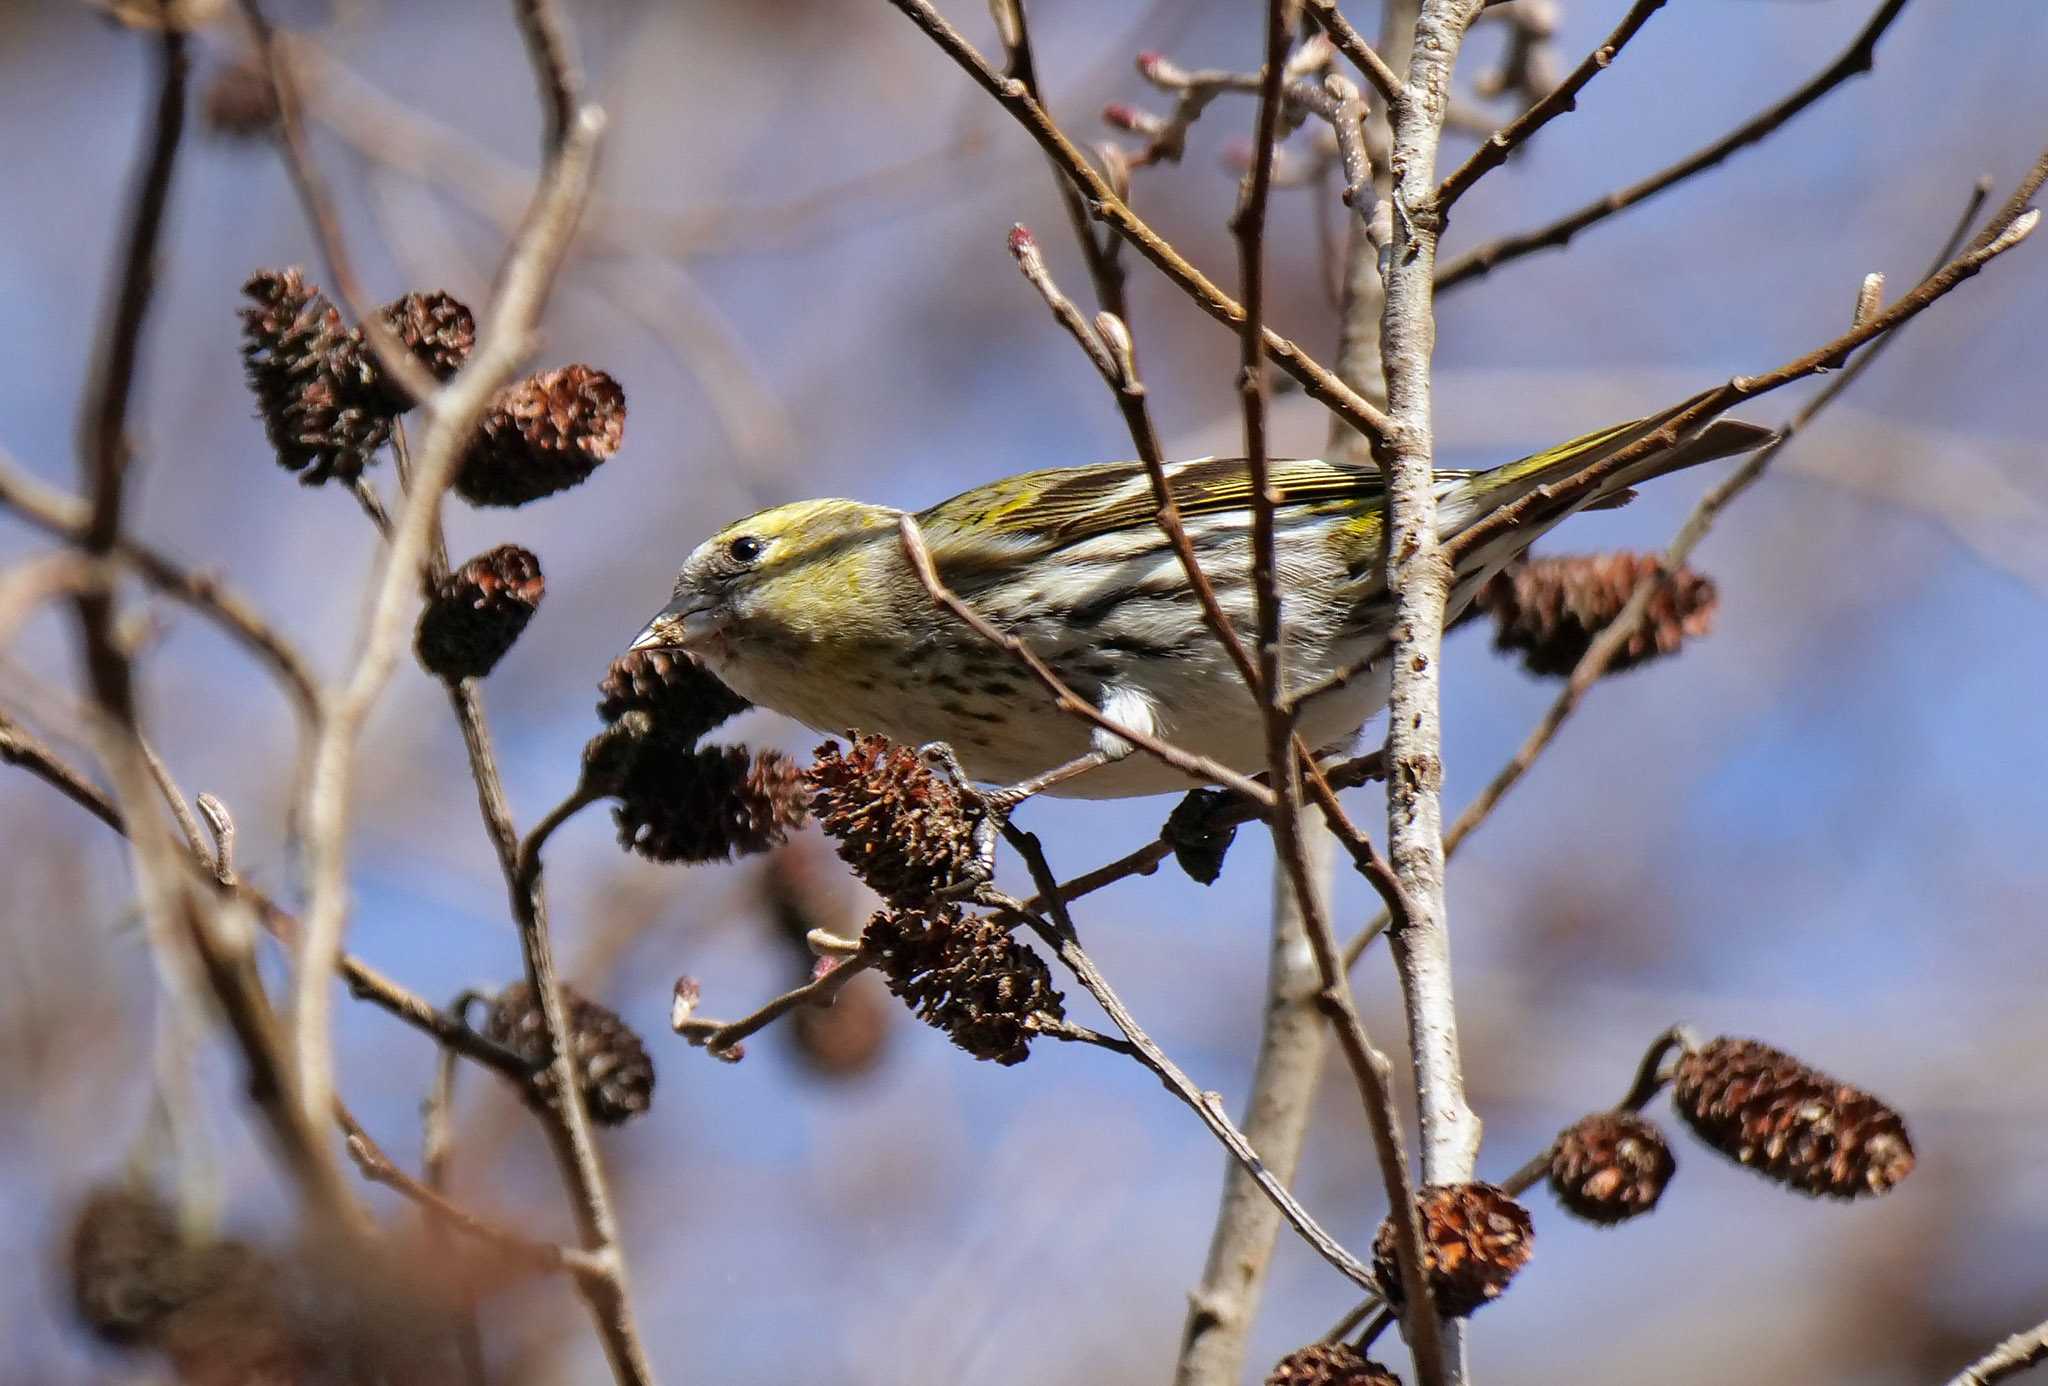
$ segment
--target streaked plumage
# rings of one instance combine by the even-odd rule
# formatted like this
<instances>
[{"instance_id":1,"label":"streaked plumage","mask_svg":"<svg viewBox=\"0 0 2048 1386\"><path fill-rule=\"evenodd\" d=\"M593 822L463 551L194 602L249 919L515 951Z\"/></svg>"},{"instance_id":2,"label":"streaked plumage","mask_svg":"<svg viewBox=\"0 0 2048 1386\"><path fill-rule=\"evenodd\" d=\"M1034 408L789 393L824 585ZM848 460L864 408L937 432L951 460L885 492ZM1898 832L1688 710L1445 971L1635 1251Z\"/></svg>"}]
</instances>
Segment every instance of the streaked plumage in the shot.
<instances>
[{"instance_id":1,"label":"streaked plumage","mask_svg":"<svg viewBox=\"0 0 2048 1386\"><path fill-rule=\"evenodd\" d=\"M673 599L637 643L690 649L738 693L822 731L870 730L907 743L947 741L977 779L1017 782L1104 744L1087 724L1058 710L1021 664L934 605L901 552L897 510L846 500L818 500L777 507L736 522L699 547L682 568ZM916 514L942 580L994 624L1026 642L1073 688L1123 724L1157 733L1243 772L1263 767L1258 716L1226 654L1206 629L1178 561L1157 525L1149 478L1135 462L1029 472L968 491ZM1382 571L1383 488L1378 470L1310 460L1274 461L1277 553L1290 684L1300 687L1371 653L1385 638L1390 607ZM1168 478L1212 587L1241 632L1252 630L1249 473L1242 460L1210 458L1169 465ZM1620 425L1485 472L1438 472L1439 533L1450 538L1489 513L1644 436L1667 415ZM1631 485L1675 469L1760 446L1768 431L1724 421L1628 468L1590 498L1539 508L1526 524L1460 568L1451 603L1455 615L1487 577L1574 509L1617 502ZM1305 707L1301 730L1312 745L1343 744L1384 704L1388 683L1383 669ZM1186 779L1140 753L1092 771L1052 791L1082 797L1112 797L1184 789Z\"/></svg>"}]
</instances>

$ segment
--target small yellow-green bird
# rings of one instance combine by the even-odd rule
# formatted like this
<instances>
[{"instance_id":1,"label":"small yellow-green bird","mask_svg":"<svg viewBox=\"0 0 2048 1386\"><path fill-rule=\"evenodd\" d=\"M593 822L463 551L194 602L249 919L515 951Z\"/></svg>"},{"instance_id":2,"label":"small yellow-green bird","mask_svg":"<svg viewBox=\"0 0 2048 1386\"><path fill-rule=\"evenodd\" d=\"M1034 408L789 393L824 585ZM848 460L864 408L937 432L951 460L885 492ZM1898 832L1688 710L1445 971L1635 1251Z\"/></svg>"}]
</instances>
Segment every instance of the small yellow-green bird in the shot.
<instances>
[{"instance_id":1,"label":"small yellow-green bird","mask_svg":"<svg viewBox=\"0 0 2048 1386\"><path fill-rule=\"evenodd\" d=\"M870 731L907 744L946 743L975 780L1078 797L1109 798L1185 790L1194 780L1060 708L1016 658L937 605L914 571L901 541L898 509L826 498L768 508L728 526L699 546L682 566L671 601L646 627L631 648L687 650L741 696L823 732ZM1232 661L1207 626L1179 561L1158 525L1150 478L1137 462L1027 472L970 490L914 515L942 582L997 628L1019 639L1117 725L1158 736L1243 774L1265 768L1262 721ZM1384 570L1382 477L1376 468L1291 459L1271 464L1287 687L1300 689L1369 657L1385 643L1392 611ZM1202 458L1165 467L1195 551L1224 611L1248 641L1253 625L1249 469L1241 459ZM1756 426L1723 419L1621 469L1590 495L1534 505L1524 521L1460 561L1449 609L1454 617L1488 578L1573 511L1623 501L1629 487L1681 468L1751 450L1775 436ZM1446 541L1498 510L1651 434L1677 410L1603 430L1491 470L1436 472L1437 526ZM1299 731L1316 749L1344 746L1386 701L1390 679L1384 658L1375 669L1303 705Z\"/></svg>"}]
</instances>

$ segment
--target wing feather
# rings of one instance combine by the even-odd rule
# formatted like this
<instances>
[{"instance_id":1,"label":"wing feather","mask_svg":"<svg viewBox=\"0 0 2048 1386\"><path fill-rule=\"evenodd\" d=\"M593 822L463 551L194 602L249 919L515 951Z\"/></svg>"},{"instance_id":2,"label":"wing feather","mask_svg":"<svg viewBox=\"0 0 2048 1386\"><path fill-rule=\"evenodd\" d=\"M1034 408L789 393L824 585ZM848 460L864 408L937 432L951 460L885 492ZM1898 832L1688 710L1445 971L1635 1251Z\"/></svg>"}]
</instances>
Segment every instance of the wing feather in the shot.
<instances>
[{"instance_id":1,"label":"wing feather","mask_svg":"<svg viewBox=\"0 0 2048 1386\"><path fill-rule=\"evenodd\" d=\"M988 535L1035 537L1057 545L1096 535L1151 524L1157 509L1149 478L1139 462L1119 462L1025 474L959 495L920 514L920 524L931 529L969 530ZM1347 466L1314 459L1274 459L1268 475L1281 496L1281 507L1324 502L1374 502L1384 493L1377 468ZM1242 458L1207 458L1167 465L1168 482L1180 511L1189 516L1250 509L1252 493L1249 468ZM1444 480L1470 474L1439 473Z\"/></svg>"}]
</instances>

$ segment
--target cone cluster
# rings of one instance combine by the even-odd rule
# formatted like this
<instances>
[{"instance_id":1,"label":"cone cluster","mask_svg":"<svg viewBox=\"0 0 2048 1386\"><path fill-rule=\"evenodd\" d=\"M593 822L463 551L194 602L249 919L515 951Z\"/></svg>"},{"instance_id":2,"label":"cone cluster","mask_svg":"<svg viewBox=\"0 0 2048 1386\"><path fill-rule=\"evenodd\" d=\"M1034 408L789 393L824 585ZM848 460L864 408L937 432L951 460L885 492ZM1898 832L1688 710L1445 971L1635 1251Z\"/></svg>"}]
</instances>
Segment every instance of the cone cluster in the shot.
<instances>
[{"instance_id":1,"label":"cone cluster","mask_svg":"<svg viewBox=\"0 0 2048 1386\"><path fill-rule=\"evenodd\" d=\"M988 916L970 916L949 905L932 904L922 908L891 907L870 918L862 935L865 947L876 955L891 992L909 1004L919 1019L947 1034L956 1045L977 1057L1010 1066L1026 1059L1036 1016L1064 1017L1063 997L1053 986L1045 961Z\"/></svg>"},{"instance_id":2,"label":"cone cluster","mask_svg":"<svg viewBox=\"0 0 2048 1386\"><path fill-rule=\"evenodd\" d=\"M1802 1193L1846 1199L1887 1192L1911 1173L1916 1160L1901 1117L1882 1101L1759 1041L1722 1037L1684 1055L1676 1066L1673 1101L1684 1120L1705 1143L1740 1163Z\"/></svg>"},{"instance_id":3,"label":"cone cluster","mask_svg":"<svg viewBox=\"0 0 2048 1386\"><path fill-rule=\"evenodd\" d=\"M1422 1223L1425 1269L1439 1313L1449 1316L1465 1316L1501 1295L1532 1254L1533 1226L1528 1212L1497 1186L1482 1182L1424 1186L1416 1195ZM1405 1297L1395 1256L1395 1229L1391 1218L1383 1222L1373 1244L1375 1276L1388 1303L1399 1309Z\"/></svg>"},{"instance_id":4,"label":"cone cluster","mask_svg":"<svg viewBox=\"0 0 2048 1386\"><path fill-rule=\"evenodd\" d=\"M614 1127L649 1109L655 1079L654 1066L639 1036L614 1012L564 986L572 1064L591 1120ZM551 1109L559 1105L544 1020L538 996L522 981L506 987L492 1003L484 1029L486 1036L536 1066L526 1089L529 1101Z\"/></svg>"}]
</instances>

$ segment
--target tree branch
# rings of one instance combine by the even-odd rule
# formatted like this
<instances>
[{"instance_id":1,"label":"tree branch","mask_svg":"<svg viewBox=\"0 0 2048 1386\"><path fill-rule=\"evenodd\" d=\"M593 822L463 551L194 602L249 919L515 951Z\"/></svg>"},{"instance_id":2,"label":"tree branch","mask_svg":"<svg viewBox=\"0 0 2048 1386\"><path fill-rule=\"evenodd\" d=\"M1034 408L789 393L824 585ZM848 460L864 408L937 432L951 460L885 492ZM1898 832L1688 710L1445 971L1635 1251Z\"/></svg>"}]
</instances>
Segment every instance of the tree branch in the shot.
<instances>
[{"instance_id":1,"label":"tree branch","mask_svg":"<svg viewBox=\"0 0 2048 1386\"><path fill-rule=\"evenodd\" d=\"M1546 225L1485 243L1445 264L1438 273L1437 288L1443 292L1488 273L1498 266L1543 249L1564 246L1578 233L1717 165L1741 149L1759 143L1851 77L1873 70L1876 45L1908 0L1885 0L1846 50L1817 75L1780 102L1700 150L1641 181L1610 193Z\"/></svg>"},{"instance_id":2,"label":"tree branch","mask_svg":"<svg viewBox=\"0 0 2048 1386\"><path fill-rule=\"evenodd\" d=\"M1080 189L1092 216L1110 226L1214 318L1234 328L1243 321L1243 308L1190 264L1121 200L1020 83L999 73L925 0L889 0L1023 125L1065 175ZM1294 343L1267 329L1264 347L1273 360L1302 383L1303 391L1373 438L1382 437L1390 425L1387 417Z\"/></svg>"},{"instance_id":3,"label":"tree branch","mask_svg":"<svg viewBox=\"0 0 2048 1386\"><path fill-rule=\"evenodd\" d=\"M1437 211L1447 220L1450 207L1486 173L1504 163L1511 154L1550 121L1575 108L1577 95L1610 64L1620 50L1667 0L1636 0L1619 25L1565 80L1513 121L1484 140L1473 154L1439 185L1436 196Z\"/></svg>"}]
</instances>

